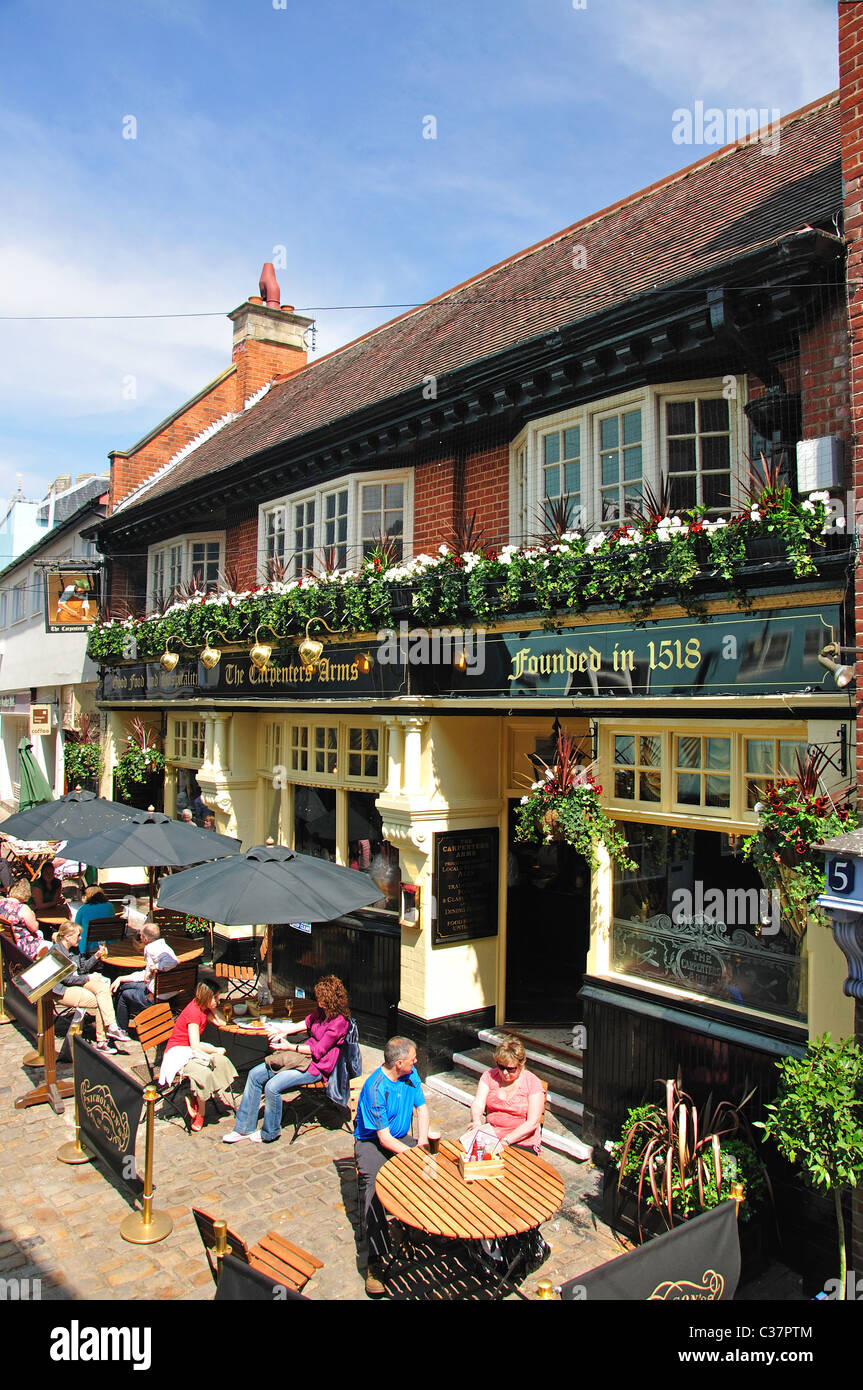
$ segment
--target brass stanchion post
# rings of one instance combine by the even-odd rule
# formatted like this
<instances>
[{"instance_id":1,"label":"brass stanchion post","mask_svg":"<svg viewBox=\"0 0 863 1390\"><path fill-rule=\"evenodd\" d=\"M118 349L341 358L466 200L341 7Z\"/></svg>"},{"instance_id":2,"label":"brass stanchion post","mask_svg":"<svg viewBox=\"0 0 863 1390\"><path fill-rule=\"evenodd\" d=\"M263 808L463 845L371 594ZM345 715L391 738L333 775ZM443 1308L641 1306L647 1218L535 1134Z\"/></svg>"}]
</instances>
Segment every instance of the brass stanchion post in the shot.
<instances>
[{"instance_id":1,"label":"brass stanchion post","mask_svg":"<svg viewBox=\"0 0 863 1390\"><path fill-rule=\"evenodd\" d=\"M736 1216L739 1221L740 1215L740 1210L741 1206L745 1200L744 1191L744 1187L742 1183L738 1181L733 1183L731 1189L731 1194L733 1199L736 1203Z\"/></svg>"},{"instance_id":2,"label":"brass stanchion post","mask_svg":"<svg viewBox=\"0 0 863 1390\"><path fill-rule=\"evenodd\" d=\"M77 1085L75 1080L74 1099L74 1122L75 1136L74 1141L67 1142L60 1146L56 1155L57 1159L63 1163L75 1165L93 1161L95 1155L85 1148L80 1139L79 1112ZM81 1032L80 1022L70 1025L68 1036L72 1038ZM74 1060L74 1041L70 1045L72 1049L72 1055Z\"/></svg>"},{"instance_id":3,"label":"brass stanchion post","mask_svg":"<svg viewBox=\"0 0 863 1390\"><path fill-rule=\"evenodd\" d=\"M535 1299L541 1301L554 1300L555 1296L554 1287L551 1280L547 1279L543 1279L537 1284L535 1292Z\"/></svg>"},{"instance_id":4,"label":"brass stanchion post","mask_svg":"<svg viewBox=\"0 0 863 1390\"><path fill-rule=\"evenodd\" d=\"M227 1222L223 1219L212 1222L215 1238L214 1253L216 1264L216 1280L217 1286L221 1276L224 1256L227 1252Z\"/></svg>"},{"instance_id":5,"label":"brass stanchion post","mask_svg":"<svg viewBox=\"0 0 863 1390\"><path fill-rule=\"evenodd\" d=\"M174 1227L168 1212L153 1211L153 1159L155 1116L155 1105L158 1098L158 1089L153 1083L145 1087L143 1095L147 1107L146 1124L144 1190L142 1212L131 1212L120 1225L120 1233L123 1239L130 1243L141 1245L156 1243L169 1235Z\"/></svg>"}]
</instances>

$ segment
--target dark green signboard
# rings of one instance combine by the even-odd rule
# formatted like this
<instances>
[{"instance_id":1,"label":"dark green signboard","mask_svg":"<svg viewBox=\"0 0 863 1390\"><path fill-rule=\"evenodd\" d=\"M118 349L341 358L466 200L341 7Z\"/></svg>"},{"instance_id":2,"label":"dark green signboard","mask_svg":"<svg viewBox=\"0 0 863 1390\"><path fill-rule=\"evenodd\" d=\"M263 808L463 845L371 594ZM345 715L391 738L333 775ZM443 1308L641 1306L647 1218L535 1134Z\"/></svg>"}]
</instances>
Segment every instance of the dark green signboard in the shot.
<instances>
[{"instance_id":1,"label":"dark green signboard","mask_svg":"<svg viewBox=\"0 0 863 1390\"><path fill-rule=\"evenodd\" d=\"M434 946L471 940L496 935L498 930L498 890L499 832L496 827L435 833L433 837L433 869L432 942Z\"/></svg>"}]
</instances>

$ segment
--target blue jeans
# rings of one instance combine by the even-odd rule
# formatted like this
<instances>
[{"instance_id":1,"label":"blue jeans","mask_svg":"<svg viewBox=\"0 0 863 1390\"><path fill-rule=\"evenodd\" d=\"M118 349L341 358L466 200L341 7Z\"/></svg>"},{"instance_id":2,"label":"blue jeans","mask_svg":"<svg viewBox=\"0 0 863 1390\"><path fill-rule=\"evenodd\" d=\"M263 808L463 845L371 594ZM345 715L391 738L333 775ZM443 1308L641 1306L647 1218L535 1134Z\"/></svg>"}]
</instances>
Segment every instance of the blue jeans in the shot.
<instances>
[{"instance_id":1,"label":"blue jeans","mask_svg":"<svg viewBox=\"0 0 863 1390\"><path fill-rule=\"evenodd\" d=\"M130 1018L154 1003L145 983L141 982L122 983L114 995L115 1010L118 1027L127 1031Z\"/></svg>"},{"instance_id":2,"label":"blue jeans","mask_svg":"<svg viewBox=\"0 0 863 1390\"><path fill-rule=\"evenodd\" d=\"M252 1068L248 1074L242 1098L236 1114L235 1132L245 1135L253 1132L256 1128L262 1092L265 1104L264 1121L261 1134L263 1140L272 1140L279 1137L281 1129L283 1094L321 1079L317 1074L291 1069L272 1071L264 1061Z\"/></svg>"}]
</instances>

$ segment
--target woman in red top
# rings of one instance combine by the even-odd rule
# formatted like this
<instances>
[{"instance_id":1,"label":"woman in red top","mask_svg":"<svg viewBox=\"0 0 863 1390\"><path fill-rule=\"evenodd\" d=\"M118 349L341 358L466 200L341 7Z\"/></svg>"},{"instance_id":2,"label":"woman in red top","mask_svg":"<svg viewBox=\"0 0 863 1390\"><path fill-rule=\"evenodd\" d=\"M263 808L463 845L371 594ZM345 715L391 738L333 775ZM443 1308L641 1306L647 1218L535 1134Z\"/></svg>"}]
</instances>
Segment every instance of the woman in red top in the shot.
<instances>
[{"instance_id":1,"label":"woman in red top","mask_svg":"<svg viewBox=\"0 0 863 1390\"><path fill-rule=\"evenodd\" d=\"M495 1068L486 1071L480 1078L476 1096L471 1108L472 1126L477 1128L483 1123L483 1115L502 1143L527 1149L538 1154L541 1143L541 1120L545 1099L543 1086L537 1077L525 1069L526 1053L519 1039L511 1038L502 1043L494 1052Z\"/></svg>"},{"instance_id":2,"label":"woman in red top","mask_svg":"<svg viewBox=\"0 0 863 1390\"><path fill-rule=\"evenodd\" d=\"M198 1132L203 1128L206 1100L217 1097L227 1109L232 1108L223 1094L237 1076L236 1070L223 1049L201 1041L201 1035L208 1025L217 1020L218 992L204 984L198 984L194 1000L184 1008L177 1018L163 1058L159 1079L159 1085L169 1085L181 1072L190 1083L192 1093L186 1100L192 1131Z\"/></svg>"}]
</instances>

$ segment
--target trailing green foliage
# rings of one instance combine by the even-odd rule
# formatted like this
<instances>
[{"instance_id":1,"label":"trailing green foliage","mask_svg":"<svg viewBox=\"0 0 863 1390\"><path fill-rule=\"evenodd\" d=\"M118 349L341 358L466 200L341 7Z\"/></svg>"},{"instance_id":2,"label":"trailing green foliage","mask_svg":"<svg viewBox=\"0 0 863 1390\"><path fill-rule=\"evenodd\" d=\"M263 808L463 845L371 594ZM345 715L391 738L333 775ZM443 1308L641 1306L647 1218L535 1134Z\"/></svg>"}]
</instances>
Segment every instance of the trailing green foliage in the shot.
<instances>
[{"instance_id":1,"label":"trailing green foliage","mask_svg":"<svg viewBox=\"0 0 863 1390\"><path fill-rule=\"evenodd\" d=\"M626 855L627 843L622 833L600 803L602 789L588 767L580 765L578 748L572 736L559 733L554 764L549 765L537 758L539 776L516 809L516 840L536 843L567 842L595 868L598 863L598 848L601 843L622 869L635 869L637 864Z\"/></svg>"},{"instance_id":2,"label":"trailing green foliage","mask_svg":"<svg viewBox=\"0 0 863 1390\"><path fill-rule=\"evenodd\" d=\"M127 747L116 764L115 771L117 790L121 798L125 801L131 800L135 786L147 781L150 776L164 771L165 763L164 754L155 744L149 731L139 718L132 722L132 730L127 739Z\"/></svg>"}]
</instances>

